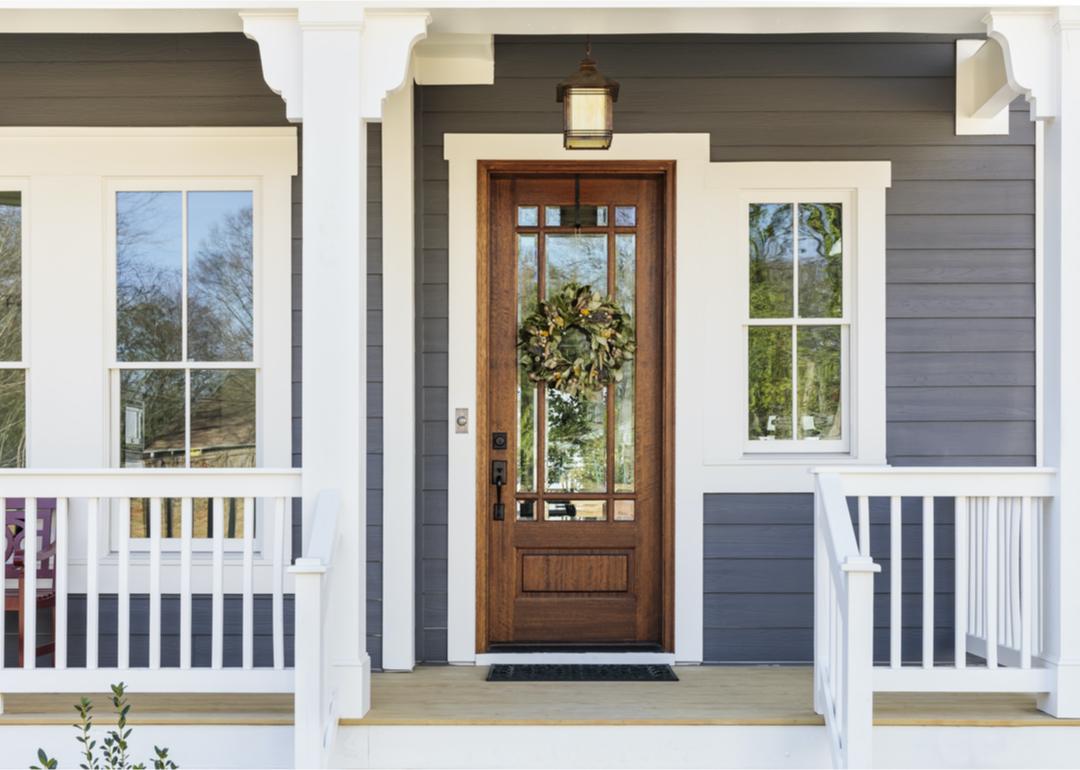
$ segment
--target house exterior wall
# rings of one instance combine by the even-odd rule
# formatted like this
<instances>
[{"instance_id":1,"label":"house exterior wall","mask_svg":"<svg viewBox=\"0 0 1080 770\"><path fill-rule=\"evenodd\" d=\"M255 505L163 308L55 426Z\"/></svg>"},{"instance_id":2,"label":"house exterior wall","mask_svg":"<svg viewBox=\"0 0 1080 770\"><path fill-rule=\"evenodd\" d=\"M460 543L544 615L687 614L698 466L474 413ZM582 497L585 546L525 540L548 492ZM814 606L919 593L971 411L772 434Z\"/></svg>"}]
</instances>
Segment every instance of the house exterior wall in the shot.
<instances>
[{"instance_id":1,"label":"house exterior wall","mask_svg":"<svg viewBox=\"0 0 1080 770\"><path fill-rule=\"evenodd\" d=\"M0 126L287 126L284 101L264 83L257 44L237 33L213 34L68 34L0 35ZM381 430L381 143L378 124L368 130L369 261L368 508L368 638L373 667L381 667ZM299 174L293 181L293 465L301 466L301 320L302 186ZM115 653L115 597L103 596L100 611L102 665ZM84 649L79 618L85 616L85 596L73 595L70 606L71 665L81 665L74 652ZM137 635L148 627L146 595L133 595L131 619L133 663L137 665ZM231 615L229 609L239 596L226 598L226 617L236 617L235 629L225 624L225 665L240 652L239 604ZM178 605L166 597L163 608L166 648L179 631ZM202 597L195 596L193 622L197 653L202 637L209 638L209 613L200 611ZM293 556L298 554L301 541L299 505L293 511ZM287 651L291 663L292 599L286 601ZM15 615L8 618L8 656L16 652ZM270 651L256 639L256 666L268 663ZM262 600L256 600L256 636L270 620L262 617Z\"/></svg>"},{"instance_id":2,"label":"house exterior wall","mask_svg":"<svg viewBox=\"0 0 1080 770\"><path fill-rule=\"evenodd\" d=\"M895 465L1030 465L1035 463L1035 131L1022 104L1014 105L1009 136L953 136L955 38L942 36L661 37L594 39L594 51L604 72L623 83L616 114L616 132L710 132L712 161L890 160L894 174L887 205L887 450ZM561 131L561 114L553 100L553 86L580 58L583 41L574 38L497 38L494 86L419 87L416 94L417 173L418 377L418 534L417 658L429 661L446 660L447 456L447 306L448 188L442 142L445 133L539 133ZM705 496L705 660L710 661L805 661L810 659L812 501L807 495L731 495L718 488ZM937 581L942 645L950 633L949 582L943 572ZM940 516L936 549L945 558L951 553L947 511ZM919 554L915 511L905 547ZM906 614L906 634L918 634L917 607ZM921 566L915 558L907 564L914 581ZM888 545L884 528L873 549Z\"/></svg>"}]
</instances>

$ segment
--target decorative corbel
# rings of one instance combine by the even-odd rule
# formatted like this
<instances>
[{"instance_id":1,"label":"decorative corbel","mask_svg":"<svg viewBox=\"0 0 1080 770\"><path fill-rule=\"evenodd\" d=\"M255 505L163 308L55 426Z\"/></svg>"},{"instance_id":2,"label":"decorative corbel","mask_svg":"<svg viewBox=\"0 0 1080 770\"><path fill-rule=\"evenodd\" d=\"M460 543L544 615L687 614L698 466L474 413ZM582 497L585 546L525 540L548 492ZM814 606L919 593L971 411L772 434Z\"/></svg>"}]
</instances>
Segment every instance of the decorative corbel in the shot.
<instances>
[{"instance_id":1,"label":"decorative corbel","mask_svg":"<svg viewBox=\"0 0 1080 770\"><path fill-rule=\"evenodd\" d=\"M281 96L286 104L286 118L293 122L300 122L302 118L302 40L297 11L252 11L240 13L244 35L258 43L264 79L272 91Z\"/></svg>"},{"instance_id":2,"label":"decorative corbel","mask_svg":"<svg viewBox=\"0 0 1080 770\"><path fill-rule=\"evenodd\" d=\"M992 10L984 19L989 37L1000 45L1004 54L1004 66L1009 85L1016 93L1024 95L1030 104L1030 112L1032 120L1045 120L1057 116L1059 109L1058 14L1052 10Z\"/></svg>"},{"instance_id":3,"label":"decorative corbel","mask_svg":"<svg viewBox=\"0 0 1080 770\"><path fill-rule=\"evenodd\" d=\"M361 115L366 119L377 120L381 118L383 101L387 95L406 85L409 74L413 47L426 36L431 17L427 11L403 12L380 12L376 10L367 12L362 36Z\"/></svg>"}]
</instances>

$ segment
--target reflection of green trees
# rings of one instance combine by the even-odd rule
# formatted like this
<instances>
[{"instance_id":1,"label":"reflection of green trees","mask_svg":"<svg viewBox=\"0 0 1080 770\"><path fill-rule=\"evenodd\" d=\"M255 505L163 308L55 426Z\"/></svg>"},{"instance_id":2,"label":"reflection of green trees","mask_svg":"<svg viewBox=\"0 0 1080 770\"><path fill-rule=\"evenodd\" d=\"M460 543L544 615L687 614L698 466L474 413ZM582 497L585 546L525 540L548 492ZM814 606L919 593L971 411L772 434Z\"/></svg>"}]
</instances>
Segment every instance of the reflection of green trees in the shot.
<instances>
[{"instance_id":1,"label":"reflection of green trees","mask_svg":"<svg viewBox=\"0 0 1080 770\"><path fill-rule=\"evenodd\" d=\"M21 274L22 266L21 243L21 197L19 193L0 193L0 361L21 361L22 336L21 331ZM0 370L0 467L20 467L25 465L25 373L22 369Z\"/></svg>"},{"instance_id":2,"label":"reflection of green trees","mask_svg":"<svg viewBox=\"0 0 1080 770\"><path fill-rule=\"evenodd\" d=\"M749 228L750 316L754 318L791 317L793 304L792 284L793 272L792 212L790 204L751 204L749 208Z\"/></svg>"},{"instance_id":3,"label":"reflection of green trees","mask_svg":"<svg viewBox=\"0 0 1080 770\"><path fill-rule=\"evenodd\" d=\"M833 318L842 316L842 235L841 206L837 204L799 204L799 221L800 280L799 295L800 316L804 318Z\"/></svg>"},{"instance_id":4,"label":"reflection of green trees","mask_svg":"<svg viewBox=\"0 0 1080 770\"><path fill-rule=\"evenodd\" d=\"M749 392L749 434L751 438L771 437L777 439L791 439L791 394L792 382L791 359L791 326L765 327L751 327L748 332ZM769 422L770 416L776 418L771 426Z\"/></svg>"},{"instance_id":5,"label":"reflection of green trees","mask_svg":"<svg viewBox=\"0 0 1080 770\"><path fill-rule=\"evenodd\" d=\"M598 392L594 398L571 397L560 391L548 388L547 392L546 473L546 488L564 491L604 491L606 487L606 389Z\"/></svg>"},{"instance_id":6,"label":"reflection of green trees","mask_svg":"<svg viewBox=\"0 0 1080 770\"><path fill-rule=\"evenodd\" d=\"M798 381L799 385L798 404L800 419L799 432L801 438L838 439L841 434L840 404L841 392L841 331L839 326L819 326L815 327L801 327L798 331ZM812 429L801 422L806 417L813 417L814 425Z\"/></svg>"}]
</instances>

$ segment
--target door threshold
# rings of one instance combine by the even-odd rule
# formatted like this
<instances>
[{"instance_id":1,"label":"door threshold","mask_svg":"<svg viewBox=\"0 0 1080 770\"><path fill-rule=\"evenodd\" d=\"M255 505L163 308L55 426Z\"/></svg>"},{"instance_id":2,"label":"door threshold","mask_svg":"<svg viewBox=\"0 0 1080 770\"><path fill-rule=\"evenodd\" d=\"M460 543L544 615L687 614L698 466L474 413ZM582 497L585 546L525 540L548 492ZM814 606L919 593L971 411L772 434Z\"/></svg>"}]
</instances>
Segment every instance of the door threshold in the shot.
<instances>
[{"instance_id":1,"label":"door threshold","mask_svg":"<svg viewBox=\"0 0 1080 770\"><path fill-rule=\"evenodd\" d=\"M478 653L475 658L475 664L479 666L501 664L524 664L528 663L545 664L646 664L675 665L675 654L667 652L653 652L631 651L622 652L610 651L549 651L541 652L500 652Z\"/></svg>"},{"instance_id":2,"label":"door threshold","mask_svg":"<svg viewBox=\"0 0 1080 770\"><path fill-rule=\"evenodd\" d=\"M628 642L625 643L591 644L585 643L489 643L488 648L488 653L549 653L556 652L579 653L616 653L639 652L663 652L662 646L657 643L642 643Z\"/></svg>"}]
</instances>

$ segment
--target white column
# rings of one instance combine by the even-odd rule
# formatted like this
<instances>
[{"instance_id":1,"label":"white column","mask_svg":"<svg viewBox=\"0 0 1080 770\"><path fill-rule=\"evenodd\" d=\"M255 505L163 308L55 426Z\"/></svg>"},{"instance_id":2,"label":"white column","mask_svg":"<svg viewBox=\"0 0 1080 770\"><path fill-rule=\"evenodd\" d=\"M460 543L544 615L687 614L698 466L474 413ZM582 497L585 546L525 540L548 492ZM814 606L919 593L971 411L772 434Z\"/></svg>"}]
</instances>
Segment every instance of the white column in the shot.
<instances>
[{"instance_id":1,"label":"white column","mask_svg":"<svg viewBox=\"0 0 1080 770\"><path fill-rule=\"evenodd\" d=\"M328 606L326 634L331 674L328 681L340 717L360 717L367 711L370 699L370 661L366 652L365 424L366 268L366 132L361 113L361 70L363 10L354 6L326 4L300 8L301 52L303 215L303 355L302 434L304 521L310 523L319 491L336 489L342 502L338 524L339 547L327 576Z\"/></svg>"},{"instance_id":2,"label":"white column","mask_svg":"<svg viewBox=\"0 0 1080 770\"><path fill-rule=\"evenodd\" d=\"M388 95L383 105L382 138L383 283L383 418L383 577L382 662L384 670L411 670L415 664L415 376L414 197L413 97L412 76L408 76L402 88Z\"/></svg>"},{"instance_id":3,"label":"white column","mask_svg":"<svg viewBox=\"0 0 1080 770\"><path fill-rule=\"evenodd\" d=\"M1044 658L1055 673L1056 691L1040 700L1038 707L1058 717L1080 717L1080 559L1076 559L1080 538L1080 399L1076 399L1076 384L1080 379L1080 301L1080 228L1075 217L1080 209L1080 10L1060 9L1050 42L1052 66L1058 68L1058 115L1045 121L1044 142L1045 173L1043 178L1045 279L1043 284L1044 334L1045 464L1058 468L1059 492L1050 515L1044 543L1047 569Z\"/></svg>"}]
</instances>

